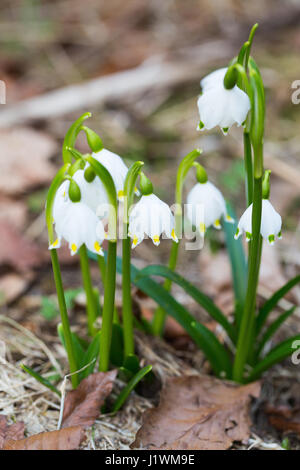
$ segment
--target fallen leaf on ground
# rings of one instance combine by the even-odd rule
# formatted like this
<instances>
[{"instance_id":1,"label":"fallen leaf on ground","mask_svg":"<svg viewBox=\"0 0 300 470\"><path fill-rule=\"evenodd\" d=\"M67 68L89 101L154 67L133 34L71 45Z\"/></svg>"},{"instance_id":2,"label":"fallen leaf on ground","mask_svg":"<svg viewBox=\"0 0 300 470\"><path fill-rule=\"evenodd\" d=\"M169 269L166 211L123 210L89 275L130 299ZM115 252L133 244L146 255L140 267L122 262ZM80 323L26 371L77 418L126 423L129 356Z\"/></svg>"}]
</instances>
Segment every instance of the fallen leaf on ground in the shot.
<instances>
[{"instance_id":1,"label":"fallen leaf on ground","mask_svg":"<svg viewBox=\"0 0 300 470\"><path fill-rule=\"evenodd\" d=\"M298 408L293 409L287 405L275 406L269 405L265 407L265 411L268 417L269 423L278 430L284 432L294 432L300 435L300 409Z\"/></svg>"},{"instance_id":2,"label":"fallen leaf on ground","mask_svg":"<svg viewBox=\"0 0 300 470\"><path fill-rule=\"evenodd\" d=\"M69 392L66 397L64 408L62 426L64 428L72 426L78 426L86 427L92 425L99 414L100 409L103 404L105 399L111 392L117 372L118 371L100 372L90 375L81 382L77 389Z\"/></svg>"},{"instance_id":3,"label":"fallen leaf on ground","mask_svg":"<svg viewBox=\"0 0 300 470\"><path fill-rule=\"evenodd\" d=\"M258 397L260 392L260 384L256 382L245 386L239 386L230 382L226 382L207 376L182 376L169 380L161 393L160 403L158 407L147 411L144 415L143 424L136 436L136 440L131 446L135 448L140 447L151 449L182 450L224 450L229 448L234 441L248 441L251 423L249 412L251 397Z\"/></svg>"},{"instance_id":4,"label":"fallen leaf on ground","mask_svg":"<svg viewBox=\"0 0 300 470\"><path fill-rule=\"evenodd\" d=\"M4 222L8 223L21 230L23 229L26 221L27 208L25 202L12 200L6 197L0 197L0 224Z\"/></svg>"},{"instance_id":5,"label":"fallen leaf on ground","mask_svg":"<svg viewBox=\"0 0 300 470\"><path fill-rule=\"evenodd\" d=\"M29 272L24 275L20 275L16 273L7 273L0 277L0 306L9 303L13 301L21 295L26 289L33 278L33 274Z\"/></svg>"},{"instance_id":6,"label":"fallen leaf on ground","mask_svg":"<svg viewBox=\"0 0 300 470\"><path fill-rule=\"evenodd\" d=\"M0 237L1 241L0 250L0 265L7 265L22 271L28 271L28 269L39 265L42 261L41 253L37 246L29 241L19 232L12 226L8 223L0 223Z\"/></svg>"},{"instance_id":7,"label":"fallen leaf on ground","mask_svg":"<svg viewBox=\"0 0 300 470\"><path fill-rule=\"evenodd\" d=\"M0 163L0 183L1 193L12 195L19 194L35 186L39 186L50 182L55 173L55 167L48 161L56 149L56 144L54 140L44 133L27 128L18 128L13 130L4 129L0 131L0 152L1 156Z\"/></svg>"},{"instance_id":8,"label":"fallen leaf on ground","mask_svg":"<svg viewBox=\"0 0 300 470\"><path fill-rule=\"evenodd\" d=\"M85 436L84 431L80 426L74 426L63 429L57 431L45 432L34 435L24 439L16 440L11 439L6 441L2 450L73 450L78 449L80 444L84 439Z\"/></svg>"},{"instance_id":9,"label":"fallen leaf on ground","mask_svg":"<svg viewBox=\"0 0 300 470\"><path fill-rule=\"evenodd\" d=\"M8 425L6 416L2 415L0 415L0 449L2 449L4 445L7 440L15 440L22 439L24 436L24 423L22 422L18 422L11 425Z\"/></svg>"}]
</instances>

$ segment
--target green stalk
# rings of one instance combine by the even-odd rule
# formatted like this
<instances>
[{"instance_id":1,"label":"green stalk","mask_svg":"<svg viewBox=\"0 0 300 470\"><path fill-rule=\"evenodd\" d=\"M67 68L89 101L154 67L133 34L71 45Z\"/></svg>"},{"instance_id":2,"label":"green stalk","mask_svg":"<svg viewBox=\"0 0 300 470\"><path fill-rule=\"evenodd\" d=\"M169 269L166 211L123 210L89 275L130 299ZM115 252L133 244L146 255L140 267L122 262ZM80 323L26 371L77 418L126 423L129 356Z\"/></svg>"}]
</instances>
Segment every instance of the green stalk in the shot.
<instances>
[{"instance_id":1,"label":"green stalk","mask_svg":"<svg viewBox=\"0 0 300 470\"><path fill-rule=\"evenodd\" d=\"M105 278L106 268L106 264L104 256L98 255L97 257L100 274L103 286L105 285ZM114 305L113 323L120 324L120 322L117 310L115 306Z\"/></svg>"},{"instance_id":2,"label":"green stalk","mask_svg":"<svg viewBox=\"0 0 300 470\"><path fill-rule=\"evenodd\" d=\"M122 306L123 318L124 340L125 357L131 354L134 354L134 336L132 307L131 288L131 281L130 264L131 256L131 240L127 235L122 241ZM124 235L128 233L128 224L123 224L126 231Z\"/></svg>"},{"instance_id":3,"label":"green stalk","mask_svg":"<svg viewBox=\"0 0 300 470\"><path fill-rule=\"evenodd\" d=\"M254 178L254 194L252 216L252 235L251 250L249 256L249 266L247 290L243 316L241 322L233 370L233 379L238 382L242 382L243 380L245 365L251 349L251 341L252 337L251 332L254 327L255 317L256 295L259 274L260 252L261 238L260 233L262 206L262 177Z\"/></svg>"},{"instance_id":4,"label":"green stalk","mask_svg":"<svg viewBox=\"0 0 300 470\"><path fill-rule=\"evenodd\" d=\"M78 374L74 374L78 369L78 366L76 362L73 346L70 327L66 305L60 270L57 253L55 249L50 250L52 263L53 271L57 294L60 312L61 318L65 341L67 354L68 358L70 371L73 375L71 375L71 380L73 388L77 387L79 382L78 379Z\"/></svg>"},{"instance_id":5,"label":"green stalk","mask_svg":"<svg viewBox=\"0 0 300 470\"><path fill-rule=\"evenodd\" d=\"M95 327L95 322L97 318L97 309L95 304L95 300L92 283L88 258L86 246L82 245L79 250L80 258L80 263L83 282L84 289L86 294L87 306L88 331L89 335L93 336L97 333L97 329Z\"/></svg>"},{"instance_id":6,"label":"green stalk","mask_svg":"<svg viewBox=\"0 0 300 470\"><path fill-rule=\"evenodd\" d=\"M246 195L247 207L252 203L253 199L253 166L252 162L251 145L250 134L245 129L244 134L244 158L246 177Z\"/></svg>"},{"instance_id":7,"label":"green stalk","mask_svg":"<svg viewBox=\"0 0 300 470\"><path fill-rule=\"evenodd\" d=\"M114 310L116 275L116 251L117 245L116 241L109 241L108 246L108 253L105 277L104 294L104 301L102 319L102 323L100 349L99 370L103 372L107 371L109 367L109 362L112 332L112 327Z\"/></svg>"},{"instance_id":8,"label":"green stalk","mask_svg":"<svg viewBox=\"0 0 300 470\"><path fill-rule=\"evenodd\" d=\"M144 163L140 161L136 161L129 169L124 184L124 205L123 228L122 253L122 316L123 324L124 346L125 357L131 354L134 354L134 338L133 317L131 291L131 241L128 236L129 218L129 211L133 203L136 183L138 177L141 173L141 169Z\"/></svg>"},{"instance_id":9,"label":"green stalk","mask_svg":"<svg viewBox=\"0 0 300 470\"><path fill-rule=\"evenodd\" d=\"M175 219L175 233L178 239L178 243L174 242L172 244L168 265L171 270L175 270L177 263L180 240L182 232L182 196L184 181L191 167L194 166L196 158L203 152L199 149L195 149L183 158L178 168L176 180L175 197L176 206L174 215ZM166 313L163 308L159 307L155 310L152 327L154 335L158 336L162 336L166 318ZM172 281L167 279L164 283L164 287L167 291L171 291Z\"/></svg>"}]
</instances>

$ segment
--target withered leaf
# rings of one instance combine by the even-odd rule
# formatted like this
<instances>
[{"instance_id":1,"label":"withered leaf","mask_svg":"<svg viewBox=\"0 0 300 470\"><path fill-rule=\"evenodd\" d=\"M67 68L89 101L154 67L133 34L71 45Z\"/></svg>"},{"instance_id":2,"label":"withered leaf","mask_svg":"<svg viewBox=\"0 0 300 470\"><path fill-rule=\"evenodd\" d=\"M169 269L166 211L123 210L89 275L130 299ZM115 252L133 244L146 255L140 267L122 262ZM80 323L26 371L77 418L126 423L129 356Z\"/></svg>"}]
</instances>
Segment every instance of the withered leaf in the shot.
<instances>
[{"instance_id":1,"label":"withered leaf","mask_svg":"<svg viewBox=\"0 0 300 470\"><path fill-rule=\"evenodd\" d=\"M184 450L224 450L229 448L234 441L245 441L249 438L251 421L249 415L249 408L251 397L258 397L261 385L257 382L244 386L222 381L209 376L183 376L170 379L165 386L162 392L159 407L146 411L144 417L143 424L137 434L132 447L141 447L151 449Z\"/></svg>"},{"instance_id":2,"label":"withered leaf","mask_svg":"<svg viewBox=\"0 0 300 470\"><path fill-rule=\"evenodd\" d=\"M8 265L19 270L26 271L30 268L37 266L41 263L41 254L36 245L27 240L24 236L8 223L1 222L0 227L0 237L1 241L0 250L0 265Z\"/></svg>"},{"instance_id":3,"label":"withered leaf","mask_svg":"<svg viewBox=\"0 0 300 470\"><path fill-rule=\"evenodd\" d=\"M6 416L2 415L0 415L0 449L2 449L4 445L7 440L15 440L22 439L24 436L24 423L22 422L18 422L11 425L8 425Z\"/></svg>"},{"instance_id":4,"label":"withered leaf","mask_svg":"<svg viewBox=\"0 0 300 470\"><path fill-rule=\"evenodd\" d=\"M86 427L92 425L97 417L99 416L100 409L103 404L105 399L110 393L112 389L114 380L116 379L117 370L106 372L100 372L90 375L81 382L77 389L69 392L66 397L64 408L62 426L64 428L72 426L78 426Z\"/></svg>"},{"instance_id":5,"label":"withered leaf","mask_svg":"<svg viewBox=\"0 0 300 470\"><path fill-rule=\"evenodd\" d=\"M84 431L80 426L74 426L55 431L45 432L34 435L24 439L16 440L11 439L6 441L2 450L73 450L78 449L80 444L84 439L85 436Z\"/></svg>"},{"instance_id":6,"label":"withered leaf","mask_svg":"<svg viewBox=\"0 0 300 470\"><path fill-rule=\"evenodd\" d=\"M1 156L0 163L0 183L1 193L9 194L14 196L23 192L34 186L45 184L50 182L55 173L55 169L49 160L56 149L56 144L54 140L44 133L27 128L18 128L13 130L7 129L0 130L0 152Z\"/></svg>"},{"instance_id":7,"label":"withered leaf","mask_svg":"<svg viewBox=\"0 0 300 470\"><path fill-rule=\"evenodd\" d=\"M275 406L269 405L265 407L265 411L267 414L270 424L278 430L284 432L292 432L297 433L300 437L300 409L296 407L293 409L287 405Z\"/></svg>"}]
</instances>

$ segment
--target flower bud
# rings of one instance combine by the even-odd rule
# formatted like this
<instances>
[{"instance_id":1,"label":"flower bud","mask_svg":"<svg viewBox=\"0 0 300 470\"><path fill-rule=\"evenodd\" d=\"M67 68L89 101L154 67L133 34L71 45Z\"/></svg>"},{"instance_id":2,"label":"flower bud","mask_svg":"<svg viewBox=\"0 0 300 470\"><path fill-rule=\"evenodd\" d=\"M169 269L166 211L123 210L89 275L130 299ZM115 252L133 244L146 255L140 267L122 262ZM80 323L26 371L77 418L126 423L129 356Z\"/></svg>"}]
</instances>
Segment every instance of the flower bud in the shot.
<instances>
[{"instance_id":1,"label":"flower bud","mask_svg":"<svg viewBox=\"0 0 300 470\"><path fill-rule=\"evenodd\" d=\"M142 195L146 196L152 194L153 192L153 186L149 178L147 178L145 174L142 172L141 171L140 178L140 188Z\"/></svg>"},{"instance_id":2,"label":"flower bud","mask_svg":"<svg viewBox=\"0 0 300 470\"><path fill-rule=\"evenodd\" d=\"M91 166L88 166L85 171L84 173L84 177L87 182L91 183L95 179L96 175L94 171Z\"/></svg>"},{"instance_id":3,"label":"flower bud","mask_svg":"<svg viewBox=\"0 0 300 470\"><path fill-rule=\"evenodd\" d=\"M82 129L85 133L87 138L88 143L90 147L93 152L98 152L103 149L103 144L101 139L96 132L86 126L82 126L81 130Z\"/></svg>"},{"instance_id":4,"label":"flower bud","mask_svg":"<svg viewBox=\"0 0 300 470\"><path fill-rule=\"evenodd\" d=\"M207 174L206 171L203 166L198 163L199 162L194 162L193 165L196 169L196 175L197 181L201 184L205 184L208 180Z\"/></svg>"},{"instance_id":5,"label":"flower bud","mask_svg":"<svg viewBox=\"0 0 300 470\"><path fill-rule=\"evenodd\" d=\"M81 192L79 187L77 183L72 179L70 179L69 192L69 197L72 202L79 202L81 199Z\"/></svg>"}]
</instances>

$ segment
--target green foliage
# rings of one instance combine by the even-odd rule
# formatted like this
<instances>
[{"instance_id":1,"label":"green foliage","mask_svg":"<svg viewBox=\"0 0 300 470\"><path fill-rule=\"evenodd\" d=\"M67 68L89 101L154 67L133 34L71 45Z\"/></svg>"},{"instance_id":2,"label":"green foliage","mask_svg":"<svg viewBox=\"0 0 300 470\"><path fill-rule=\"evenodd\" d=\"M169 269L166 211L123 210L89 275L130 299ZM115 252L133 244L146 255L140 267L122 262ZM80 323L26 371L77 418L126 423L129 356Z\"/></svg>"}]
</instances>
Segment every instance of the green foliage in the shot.
<instances>
[{"instance_id":1,"label":"green foliage","mask_svg":"<svg viewBox=\"0 0 300 470\"><path fill-rule=\"evenodd\" d=\"M41 309L40 314L47 320L51 320L55 318L59 315L59 311L57 301L51 298L42 295L41 302ZM74 302L77 296L83 289L70 289L65 291L66 306L68 310L72 309L74 306Z\"/></svg>"}]
</instances>

